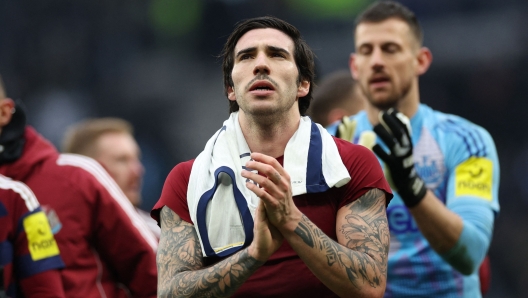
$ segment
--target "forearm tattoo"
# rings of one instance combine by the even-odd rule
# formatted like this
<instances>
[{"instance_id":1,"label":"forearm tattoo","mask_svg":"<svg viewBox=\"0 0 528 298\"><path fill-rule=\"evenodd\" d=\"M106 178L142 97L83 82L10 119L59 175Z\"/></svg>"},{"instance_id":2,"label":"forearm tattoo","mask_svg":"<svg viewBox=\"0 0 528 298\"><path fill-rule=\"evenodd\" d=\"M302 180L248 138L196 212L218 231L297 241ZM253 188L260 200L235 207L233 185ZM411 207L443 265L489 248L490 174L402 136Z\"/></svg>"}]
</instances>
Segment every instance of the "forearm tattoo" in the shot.
<instances>
[{"instance_id":1,"label":"forearm tattoo","mask_svg":"<svg viewBox=\"0 0 528 298\"><path fill-rule=\"evenodd\" d=\"M345 218L346 222L340 227L339 232L343 234L346 240L345 246L340 245L325 234L304 215L295 231L309 247L325 252L328 266L336 264L345 270L349 279L357 288L366 283L373 287L378 287L386 279L388 251L390 239L385 207L385 193L378 189L372 189L357 200L345 206L349 211Z\"/></svg>"},{"instance_id":2,"label":"forearm tattoo","mask_svg":"<svg viewBox=\"0 0 528 298\"><path fill-rule=\"evenodd\" d=\"M161 238L157 254L158 280L158 297L229 297L264 263L255 259L248 254L247 248L208 268L204 268L200 242L192 225L183 221L180 217L167 207L163 207L161 214Z\"/></svg>"}]
</instances>

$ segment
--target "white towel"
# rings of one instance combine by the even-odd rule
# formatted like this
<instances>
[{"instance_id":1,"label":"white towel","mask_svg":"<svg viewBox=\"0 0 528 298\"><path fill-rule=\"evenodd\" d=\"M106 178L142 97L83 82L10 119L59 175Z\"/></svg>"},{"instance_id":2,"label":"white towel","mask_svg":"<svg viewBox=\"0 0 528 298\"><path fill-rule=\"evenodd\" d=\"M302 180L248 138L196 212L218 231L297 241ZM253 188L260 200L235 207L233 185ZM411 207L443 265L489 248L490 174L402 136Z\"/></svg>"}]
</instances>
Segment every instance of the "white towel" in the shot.
<instances>
[{"instance_id":1,"label":"white towel","mask_svg":"<svg viewBox=\"0 0 528 298\"><path fill-rule=\"evenodd\" d=\"M201 243L202 250L205 257L216 256L227 256L250 244L253 238L253 217L260 199L245 186L246 179L241 176L241 172L245 167L246 162L250 160L250 150L243 136L238 119L238 112L234 112L224 123L222 128L208 141L204 149L195 160L191 172L187 193L187 198L190 215ZM309 117L301 117L299 128L289 141L285 149L283 167L291 178L293 196L309 193L323 192L332 187L341 187L350 181L350 176L340 157L336 144L331 135L320 125L312 122Z\"/></svg>"}]
</instances>

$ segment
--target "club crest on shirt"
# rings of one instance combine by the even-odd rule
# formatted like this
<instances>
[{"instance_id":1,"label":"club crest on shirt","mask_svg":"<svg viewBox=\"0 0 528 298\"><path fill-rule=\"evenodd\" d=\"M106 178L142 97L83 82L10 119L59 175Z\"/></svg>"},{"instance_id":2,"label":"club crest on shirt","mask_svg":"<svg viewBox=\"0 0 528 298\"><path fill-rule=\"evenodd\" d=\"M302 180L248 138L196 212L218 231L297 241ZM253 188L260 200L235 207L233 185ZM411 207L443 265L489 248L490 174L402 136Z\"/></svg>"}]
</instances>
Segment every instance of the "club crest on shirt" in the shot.
<instances>
[{"instance_id":1,"label":"club crest on shirt","mask_svg":"<svg viewBox=\"0 0 528 298\"><path fill-rule=\"evenodd\" d=\"M446 170L444 160L444 156L438 144L429 131L424 127L423 127L420 138L414 149L413 156L415 164L415 168L418 174L426 184L427 188L434 190L444 182Z\"/></svg>"},{"instance_id":2,"label":"club crest on shirt","mask_svg":"<svg viewBox=\"0 0 528 298\"><path fill-rule=\"evenodd\" d=\"M62 226L61 222L59 218L54 209L47 205L40 206L44 212L45 213L49 223L51 230L54 235L58 233L61 230Z\"/></svg>"}]
</instances>

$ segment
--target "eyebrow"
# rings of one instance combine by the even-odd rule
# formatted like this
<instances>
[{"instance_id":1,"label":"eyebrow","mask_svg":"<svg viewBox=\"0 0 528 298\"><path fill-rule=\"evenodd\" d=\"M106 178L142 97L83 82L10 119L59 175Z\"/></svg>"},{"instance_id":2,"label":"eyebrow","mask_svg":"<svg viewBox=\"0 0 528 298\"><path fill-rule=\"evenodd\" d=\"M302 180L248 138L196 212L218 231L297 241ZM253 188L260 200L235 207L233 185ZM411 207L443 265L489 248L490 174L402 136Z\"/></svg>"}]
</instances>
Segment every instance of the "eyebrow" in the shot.
<instances>
[{"instance_id":1,"label":"eyebrow","mask_svg":"<svg viewBox=\"0 0 528 298\"><path fill-rule=\"evenodd\" d=\"M242 55L247 53L254 52L256 49L256 47L249 47L251 48L247 48L239 51L236 55L236 57L238 57Z\"/></svg>"},{"instance_id":2,"label":"eyebrow","mask_svg":"<svg viewBox=\"0 0 528 298\"><path fill-rule=\"evenodd\" d=\"M272 46L271 46L266 47L270 50L274 52L278 52L283 53L287 55L291 55L290 54L286 49L278 47Z\"/></svg>"},{"instance_id":3,"label":"eyebrow","mask_svg":"<svg viewBox=\"0 0 528 298\"><path fill-rule=\"evenodd\" d=\"M278 47L272 46L266 46L266 49L273 52L279 52L287 55L291 55L290 54L286 49ZM235 57L237 58L242 55L248 53L250 53L256 51L257 48L255 47L252 47L248 48L238 51Z\"/></svg>"}]
</instances>

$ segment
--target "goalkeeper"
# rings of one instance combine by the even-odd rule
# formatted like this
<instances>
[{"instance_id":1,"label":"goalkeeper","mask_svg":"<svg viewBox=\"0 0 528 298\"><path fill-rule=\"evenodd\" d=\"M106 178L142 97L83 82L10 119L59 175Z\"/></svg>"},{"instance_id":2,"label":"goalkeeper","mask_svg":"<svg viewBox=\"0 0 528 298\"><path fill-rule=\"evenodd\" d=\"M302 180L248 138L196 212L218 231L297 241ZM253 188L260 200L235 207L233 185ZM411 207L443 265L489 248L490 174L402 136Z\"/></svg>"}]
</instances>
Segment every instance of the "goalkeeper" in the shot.
<instances>
[{"instance_id":1,"label":"goalkeeper","mask_svg":"<svg viewBox=\"0 0 528 298\"><path fill-rule=\"evenodd\" d=\"M499 210L498 196L499 168L496 149L493 140L486 130L460 117L436 111L419 102L418 76L426 72L432 60L431 52L422 45L422 32L414 14L402 5L394 2L385 1L373 4L357 18L355 32L355 53L351 54L350 69L367 99L366 109L356 115L327 127L331 133L356 143L366 144L376 152L396 193L387 210L391 236L386 297L481 297L479 268L486 255L491 240L494 220Z\"/></svg>"}]
</instances>

